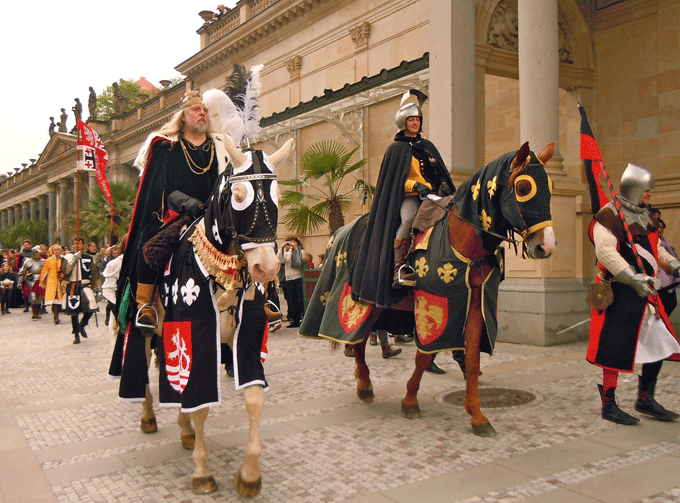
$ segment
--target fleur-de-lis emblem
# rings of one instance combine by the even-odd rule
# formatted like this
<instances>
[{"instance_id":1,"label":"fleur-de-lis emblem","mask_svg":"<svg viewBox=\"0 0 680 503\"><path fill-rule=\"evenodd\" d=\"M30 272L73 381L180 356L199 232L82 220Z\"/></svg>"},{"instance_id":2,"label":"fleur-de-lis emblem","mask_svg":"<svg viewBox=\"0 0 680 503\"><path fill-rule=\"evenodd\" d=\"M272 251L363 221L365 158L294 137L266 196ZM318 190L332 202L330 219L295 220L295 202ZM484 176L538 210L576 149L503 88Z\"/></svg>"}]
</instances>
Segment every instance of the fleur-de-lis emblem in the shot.
<instances>
[{"instance_id":1,"label":"fleur-de-lis emblem","mask_svg":"<svg viewBox=\"0 0 680 503\"><path fill-rule=\"evenodd\" d=\"M426 258L422 257L416 261L415 264L415 268L416 272L420 278L426 276L429 270L429 265L427 265Z\"/></svg>"},{"instance_id":2,"label":"fleur-de-lis emblem","mask_svg":"<svg viewBox=\"0 0 680 503\"><path fill-rule=\"evenodd\" d=\"M492 197L493 197L495 193L497 188L497 184L496 179L497 181L497 176L493 176L495 177L491 180L487 182L487 187L490 199Z\"/></svg>"},{"instance_id":3,"label":"fleur-de-lis emblem","mask_svg":"<svg viewBox=\"0 0 680 503\"><path fill-rule=\"evenodd\" d=\"M452 263L447 263L437 269L437 271L440 279L447 284L454 280L457 273L457 269L453 267Z\"/></svg>"},{"instance_id":4,"label":"fleur-de-lis emblem","mask_svg":"<svg viewBox=\"0 0 680 503\"><path fill-rule=\"evenodd\" d=\"M327 243L326 250L330 249L334 241L335 237L333 234L329 239Z\"/></svg>"},{"instance_id":5,"label":"fleur-de-lis emblem","mask_svg":"<svg viewBox=\"0 0 680 503\"><path fill-rule=\"evenodd\" d=\"M320 300L323 306L326 306L330 295L330 291L327 291L327 292L322 295L321 294Z\"/></svg>"},{"instance_id":6,"label":"fleur-de-lis emblem","mask_svg":"<svg viewBox=\"0 0 680 503\"><path fill-rule=\"evenodd\" d=\"M189 279L185 285L181 287L181 293L183 301L189 306L197 299L200 292L200 287L194 283L193 277Z\"/></svg>"},{"instance_id":7,"label":"fleur-de-lis emblem","mask_svg":"<svg viewBox=\"0 0 680 503\"><path fill-rule=\"evenodd\" d=\"M347 255L347 253L338 252L335 259L336 261L336 267L339 268L341 267L343 263L346 263Z\"/></svg>"},{"instance_id":8,"label":"fleur-de-lis emblem","mask_svg":"<svg viewBox=\"0 0 680 503\"><path fill-rule=\"evenodd\" d=\"M172 294L173 304L175 304L177 303L179 287L178 284L178 280L177 278L172 286Z\"/></svg>"},{"instance_id":9,"label":"fleur-de-lis emblem","mask_svg":"<svg viewBox=\"0 0 680 503\"><path fill-rule=\"evenodd\" d=\"M479 217L483 228L487 232L491 226L492 220L491 216L487 215L486 211L483 208L482 212Z\"/></svg>"},{"instance_id":10,"label":"fleur-de-lis emblem","mask_svg":"<svg viewBox=\"0 0 680 503\"><path fill-rule=\"evenodd\" d=\"M479 179L476 184L471 187L472 195L474 201L476 201L478 197L481 186L481 182Z\"/></svg>"}]
</instances>

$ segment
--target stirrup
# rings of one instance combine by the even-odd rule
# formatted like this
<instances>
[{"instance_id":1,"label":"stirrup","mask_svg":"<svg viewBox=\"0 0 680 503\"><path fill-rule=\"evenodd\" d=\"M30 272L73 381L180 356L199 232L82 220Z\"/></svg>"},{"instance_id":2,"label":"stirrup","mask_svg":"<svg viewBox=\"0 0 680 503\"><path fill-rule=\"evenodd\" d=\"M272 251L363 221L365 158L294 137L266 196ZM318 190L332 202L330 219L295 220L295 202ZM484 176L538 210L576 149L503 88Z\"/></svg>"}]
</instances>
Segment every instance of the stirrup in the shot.
<instances>
[{"instance_id":1,"label":"stirrup","mask_svg":"<svg viewBox=\"0 0 680 503\"><path fill-rule=\"evenodd\" d=\"M135 321L135 325L137 328L144 329L155 330L158 325L158 313L155 307L151 304L142 304L138 309L136 315ZM141 322L139 321L141 312L145 307L150 307L153 311L156 322L152 324Z\"/></svg>"},{"instance_id":2,"label":"stirrup","mask_svg":"<svg viewBox=\"0 0 680 503\"><path fill-rule=\"evenodd\" d=\"M416 287L416 279L406 279L406 276L416 276L416 271L410 265L406 264L402 264L397 271L397 283L402 286L411 287ZM403 272L403 275L401 271L405 269L407 270Z\"/></svg>"}]
</instances>

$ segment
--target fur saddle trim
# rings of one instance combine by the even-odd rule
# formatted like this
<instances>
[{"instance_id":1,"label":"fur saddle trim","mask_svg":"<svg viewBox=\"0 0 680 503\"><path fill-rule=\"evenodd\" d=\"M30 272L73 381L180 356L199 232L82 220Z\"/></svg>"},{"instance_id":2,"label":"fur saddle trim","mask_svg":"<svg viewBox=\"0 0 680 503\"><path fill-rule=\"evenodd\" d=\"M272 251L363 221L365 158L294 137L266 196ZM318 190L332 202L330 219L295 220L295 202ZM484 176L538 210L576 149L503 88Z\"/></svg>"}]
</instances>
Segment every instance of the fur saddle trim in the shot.
<instances>
[{"instance_id":1,"label":"fur saddle trim","mask_svg":"<svg viewBox=\"0 0 680 503\"><path fill-rule=\"evenodd\" d=\"M181 235L185 227L189 226L194 220L193 216L185 215L175 221L162 230L146 243L142 250L145 262L149 265L150 268L158 272L162 271L179 245Z\"/></svg>"}]
</instances>

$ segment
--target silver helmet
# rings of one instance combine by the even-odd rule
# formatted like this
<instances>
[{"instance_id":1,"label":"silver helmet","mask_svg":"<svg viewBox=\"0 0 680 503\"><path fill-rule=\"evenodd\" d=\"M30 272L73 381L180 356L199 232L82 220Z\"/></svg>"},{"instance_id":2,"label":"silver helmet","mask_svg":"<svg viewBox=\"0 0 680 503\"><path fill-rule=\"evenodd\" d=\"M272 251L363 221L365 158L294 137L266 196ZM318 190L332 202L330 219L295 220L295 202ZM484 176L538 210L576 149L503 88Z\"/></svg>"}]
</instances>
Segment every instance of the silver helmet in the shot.
<instances>
[{"instance_id":1,"label":"silver helmet","mask_svg":"<svg viewBox=\"0 0 680 503\"><path fill-rule=\"evenodd\" d=\"M415 89L411 89L402 96L400 104L400 108L396 114L395 119L395 123L399 131L403 131L405 128L405 122L408 117L419 117L421 120L421 128L422 130L423 116L421 108L428 97L423 93ZM405 103L407 99L412 96L415 96L418 102L417 104L412 102Z\"/></svg>"},{"instance_id":2,"label":"silver helmet","mask_svg":"<svg viewBox=\"0 0 680 503\"><path fill-rule=\"evenodd\" d=\"M620 193L626 200L634 204L640 204L645 191L653 189L655 185L654 179L650 171L639 166L629 163L622 175L620 183Z\"/></svg>"}]
</instances>

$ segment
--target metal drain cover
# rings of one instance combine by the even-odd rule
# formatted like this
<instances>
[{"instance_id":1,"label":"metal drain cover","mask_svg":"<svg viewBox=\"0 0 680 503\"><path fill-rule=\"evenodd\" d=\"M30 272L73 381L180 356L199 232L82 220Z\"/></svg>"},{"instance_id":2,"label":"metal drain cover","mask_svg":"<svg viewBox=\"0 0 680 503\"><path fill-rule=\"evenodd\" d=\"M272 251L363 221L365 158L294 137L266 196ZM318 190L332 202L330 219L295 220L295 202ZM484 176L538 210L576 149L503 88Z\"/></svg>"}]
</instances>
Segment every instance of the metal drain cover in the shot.
<instances>
[{"instance_id":1,"label":"metal drain cover","mask_svg":"<svg viewBox=\"0 0 680 503\"><path fill-rule=\"evenodd\" d=\"M481 408L493 408L508 407L522 405L535 401L536 397L533 393L515 389L503 388L479 388L479 395ZM442 398L445 403L458 406L463 406L465 398L465 389L447 394Z\"/></svg>"}]
</instances>

